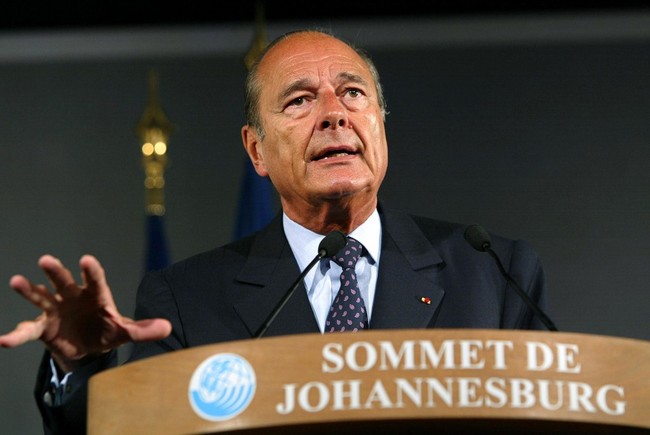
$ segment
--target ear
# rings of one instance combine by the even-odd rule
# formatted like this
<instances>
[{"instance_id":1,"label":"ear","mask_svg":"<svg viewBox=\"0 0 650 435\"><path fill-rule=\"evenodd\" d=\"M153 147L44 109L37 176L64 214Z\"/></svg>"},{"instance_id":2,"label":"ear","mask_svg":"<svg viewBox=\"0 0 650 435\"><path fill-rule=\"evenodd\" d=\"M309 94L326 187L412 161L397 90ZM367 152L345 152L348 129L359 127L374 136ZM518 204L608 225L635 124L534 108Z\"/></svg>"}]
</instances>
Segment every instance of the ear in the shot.
<instances>
[{"instance_id":1,"label":"ear","mask_svg":"<svg viewBox=\"0 0 650 435\"><path fill-rule=\"evenodd\" d=\"M243 145L258 175L265 177L269 175L265 165L262 149L262 144L254 128L248 125L243 125L241 132Z\"/></svg>"}]
</instances>

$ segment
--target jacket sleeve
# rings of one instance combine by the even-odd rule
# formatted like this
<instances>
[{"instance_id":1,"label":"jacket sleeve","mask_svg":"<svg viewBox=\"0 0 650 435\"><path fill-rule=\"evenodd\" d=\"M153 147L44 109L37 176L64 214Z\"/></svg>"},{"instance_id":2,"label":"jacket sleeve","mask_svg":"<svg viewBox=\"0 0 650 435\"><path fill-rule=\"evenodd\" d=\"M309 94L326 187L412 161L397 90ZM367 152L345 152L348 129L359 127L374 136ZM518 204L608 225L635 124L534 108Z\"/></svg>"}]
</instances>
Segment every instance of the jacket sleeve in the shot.
<instances>
[{"instance_id":1,"label":"jacket sleeve","mask_svg":"<svg viewBox=\"0 0 650 435\"><path fill-rule=\"evenodd\" d=\"M117 365L117 351L111 351L103 356L90 362L69 375L62 384L58 386L52 382L53 375L50 352L45 352L40 364L34 391L36 402L42 417L43 422L44 434L64 434L68 435L85 434L87 429L87 404L88 382L93 375L107 369Z\"/></svg>"},{"instance_id":2,"label":"jacket sleeve","mask_svg":"<svg viewBox=\"0 0 650 435\"><path fill-rule=\"evenodd\" d=\"M548 315L547 308L547 290L545 274L539 255L529 242L521 240L511 241L510 255L503 259L504 265L511 277L540 309L544 313ZM548 330L534 311L529 308L524 301L509 284L505 293L503 325L506 329L514 329Z\"/></svg>"}]
</instances>

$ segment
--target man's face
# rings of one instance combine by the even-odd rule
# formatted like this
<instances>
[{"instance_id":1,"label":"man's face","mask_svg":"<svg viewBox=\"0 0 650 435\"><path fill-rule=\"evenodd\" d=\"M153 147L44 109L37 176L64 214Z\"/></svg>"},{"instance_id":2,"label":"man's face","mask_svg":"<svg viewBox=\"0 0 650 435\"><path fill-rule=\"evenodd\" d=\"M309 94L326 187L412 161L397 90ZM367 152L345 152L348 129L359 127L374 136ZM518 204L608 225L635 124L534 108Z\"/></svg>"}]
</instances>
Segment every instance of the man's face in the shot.
<instances>
[{"instance_id":1,"label":"man's face","mask_svg":"<svg viewBox=\"0 0 650 435\"><path fill-rule=\"evenodd\" d=\"M244 142L253 159L258 174L270 177L281 197L285 212L298 213L306 207L318 206L324 202L343 200L351 204L355 202L375 204L377 193L387 170L387 146L382 111L379 105L375 82L363 59L344 43L326 35L310 33L294 35L274 46L259 66L258 72L262 85L259 106L265 136L262 141L249 129L248 135L244 134Z\"/></svg>"}]
</instances>

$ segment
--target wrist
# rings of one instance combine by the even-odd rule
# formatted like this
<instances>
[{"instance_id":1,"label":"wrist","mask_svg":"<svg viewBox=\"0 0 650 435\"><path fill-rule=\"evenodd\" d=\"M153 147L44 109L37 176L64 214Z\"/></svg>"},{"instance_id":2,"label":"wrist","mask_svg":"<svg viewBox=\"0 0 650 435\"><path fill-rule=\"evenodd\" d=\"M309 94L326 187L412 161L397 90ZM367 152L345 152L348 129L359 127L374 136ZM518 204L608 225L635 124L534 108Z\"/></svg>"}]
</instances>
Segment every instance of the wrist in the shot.
<instances>
[{"instance_id":1,"label":"wrist","mask_svg":"<svg viewBox=\"0 0 650 435\"><path fill-rule=\"evenodd\" d=\"M64 357L55 353L51 353L52 358L55 363L59 376L63 376L68 373L79 369L96 361L111 351L106 351L104 352L100 352L87 354L79 358L72 359Z\"/></svg>"}]
</instances>

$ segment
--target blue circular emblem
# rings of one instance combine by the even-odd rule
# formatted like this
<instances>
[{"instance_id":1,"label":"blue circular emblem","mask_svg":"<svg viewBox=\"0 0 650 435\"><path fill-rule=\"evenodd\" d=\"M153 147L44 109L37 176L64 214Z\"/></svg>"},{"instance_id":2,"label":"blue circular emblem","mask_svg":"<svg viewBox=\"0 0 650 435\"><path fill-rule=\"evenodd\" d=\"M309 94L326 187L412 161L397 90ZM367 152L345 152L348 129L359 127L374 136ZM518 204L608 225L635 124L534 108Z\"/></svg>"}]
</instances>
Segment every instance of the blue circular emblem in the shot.
<instances>
[{"instance_id":1,"label":"blue circular emblem","mask_svg":"<svg viewBox=\"0 0 650 435\"><path fill-rule=\"evenodd\" d=\"M255 373L250 363L239 355L226 353L214 355L201 363L194 372L190 381L189 390L189 401L195 412L204 419L212 421L222 421L232 418L245 410L253 399L256 387L256 378Z\"/></svg>"}]
</instances>

